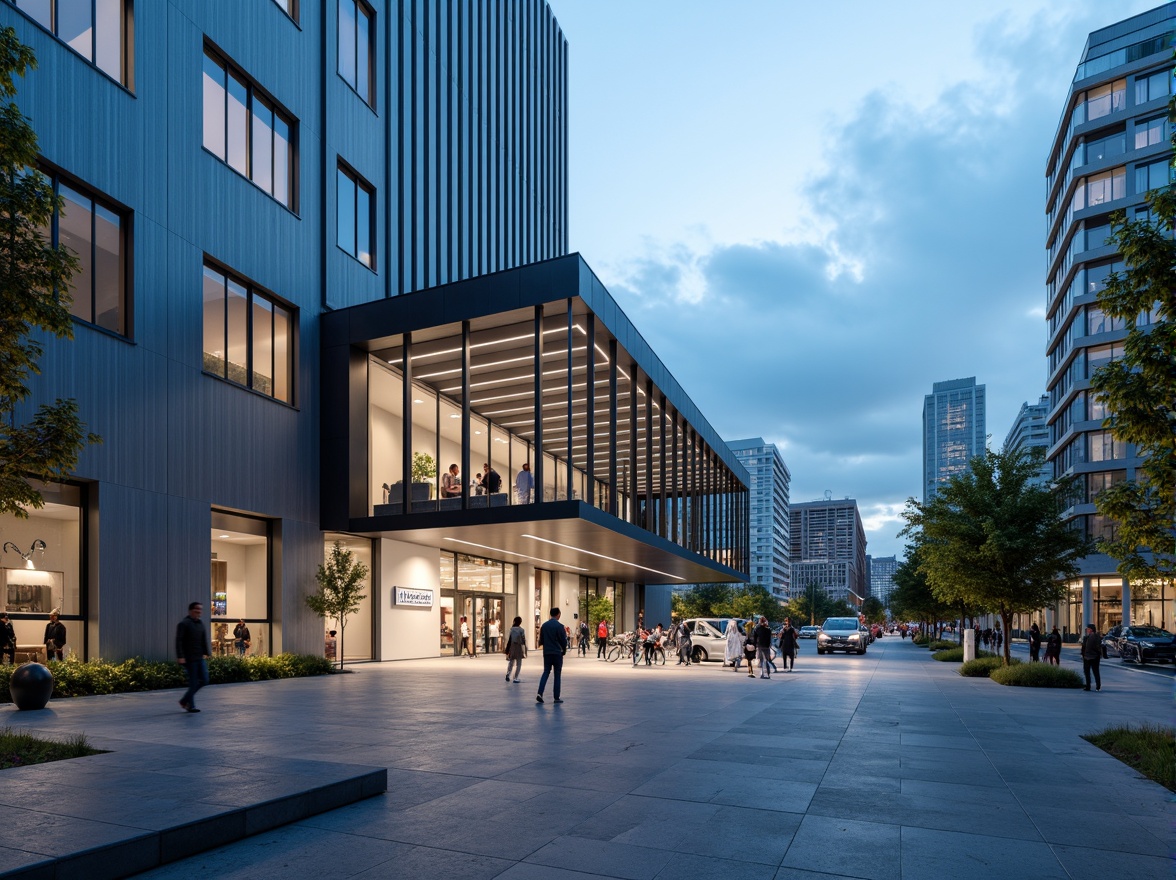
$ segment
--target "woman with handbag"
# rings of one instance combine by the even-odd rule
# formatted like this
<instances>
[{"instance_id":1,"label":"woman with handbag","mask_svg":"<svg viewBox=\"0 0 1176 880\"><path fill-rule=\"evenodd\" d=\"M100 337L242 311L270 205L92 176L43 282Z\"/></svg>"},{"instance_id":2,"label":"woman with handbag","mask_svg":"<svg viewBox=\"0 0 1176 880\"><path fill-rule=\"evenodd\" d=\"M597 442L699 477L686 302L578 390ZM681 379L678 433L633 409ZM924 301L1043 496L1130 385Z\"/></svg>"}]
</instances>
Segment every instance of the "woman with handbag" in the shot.
<instances>
[{"instance_id":1,"label":"woman with handbag","mask_svg":"<svg viewBox=\"0 0 1176 880\"><path fill-rule=\"evenodd\" d=\"M519 674L521 670L521 660L527 656L526 639L526 634L521 625L522 617L516 616L504 644L504 652L507 658L507 671L505 681L511 681L511 671L513 665L514 671L513 683L519 683Z\"/></svg>"}]
</instances>

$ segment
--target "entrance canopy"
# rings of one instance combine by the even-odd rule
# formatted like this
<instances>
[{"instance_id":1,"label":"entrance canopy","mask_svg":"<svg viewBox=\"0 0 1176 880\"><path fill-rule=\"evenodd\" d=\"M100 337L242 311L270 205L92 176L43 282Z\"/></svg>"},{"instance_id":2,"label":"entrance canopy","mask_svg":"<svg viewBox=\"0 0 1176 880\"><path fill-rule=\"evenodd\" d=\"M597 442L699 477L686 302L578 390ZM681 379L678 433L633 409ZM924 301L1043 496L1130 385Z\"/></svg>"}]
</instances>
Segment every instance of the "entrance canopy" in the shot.
<instances>
[{"instance_id":1,"label":"entrance canopy","mask_svg":"<svg viewBox=\"0 0 1176 880\"><path fill-rule=\"evenodd\" d=\"M323 315L323 527L370 533L457 550L463 541L505 554L550 562L553 567L638 583L679 583L746 580L748 552L748 474L577 254L558 259Z\"/></svg>"}]
</instances>

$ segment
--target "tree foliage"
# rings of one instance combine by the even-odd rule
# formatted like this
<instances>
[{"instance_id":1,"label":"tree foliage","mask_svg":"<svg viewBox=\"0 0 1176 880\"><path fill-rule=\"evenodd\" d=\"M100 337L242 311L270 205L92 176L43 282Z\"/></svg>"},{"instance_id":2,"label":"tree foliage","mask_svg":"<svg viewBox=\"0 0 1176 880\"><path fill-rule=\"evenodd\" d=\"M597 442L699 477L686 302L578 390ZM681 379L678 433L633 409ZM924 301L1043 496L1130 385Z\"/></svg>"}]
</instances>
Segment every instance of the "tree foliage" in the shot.
<instances>
[{"instance_id":1,"label":"tree foliage","mask_svg":"<svg viewBox=\"0 0 1176 880\"><path fill-rule=\"evenodd\" d=\"M876 623L881 624L885 622L886 618L886 609L881 600L874 596L867 596L863 602L862 609L862 613L867 623L871 624Z\"/></svg>"},{"instance_id":2,"label":"tree foliage","mask_svg":"<svg viewBox=\"0 0 1176 880\"><path fill-rule=\"evenodd\" d=\"M893 579L894 587L890 595L890 608L894 618L906 621L918 621L931 624L946 617L950 612L949 606L934 594L921 567L922 561L921 535L911 535L915 540L906 546L906 559L897 566Z\"/></svg>"},{"instance_id":3,"label":"tree foliage","mask_svg":"<svg viewBox=\"0 0 1176 880\"><path fill-rule=\"evenodd\" d=\"M1064 580L1078 573L1078 561L1091 550L1084 536L1061 519L1061 497L1070 489L1066 483L1044 488L1035 482L1043 461L1043 451L1038 448L1027 454L1020 450L988 451L971 459L967 471L954 477L929 501L921 504L910 498L903 515L907 525L902 534L918 538L915 563L935 598L953 607L962 604L1000 614L1005 633L1010 632L1013 614L1027 613L1059 600L1064 594ZM1008 639L1004 643L1005 662L1009 659Z\"/></svg>"},{"instance_id":4,"label":"tree foliage","mask_svg":"<svg viewBox=\"0 0 1176 880\"><path fill-rule=\"evenodd\" d=\"M749 618L763 616L773 619L781 617L782 610L779 603L767 588L757 584L740 587L728 584L716 583L697 585L688 590L674 593L672 599L672 612L677 619L702 618Z\"/></svg>"},{"instance_id":5,"label":"tree foliage","mask_svg":"<svg viewBox=\"0 0 1176 880\"><path fill-rule=\"evenodd\" d=\"M62 211L63 201L54 195L50 182L36 170L39 153L35 131L15 103L16 79L37 66L32 50L20 42L11 26L0 30L0 512L27 518L27 509L43 507L42 497L28 479L47 482L65 477L75 468L80 450L88 443L100 442L97 436L86 432L73 399L40 406L27 424L17 424L14 417L17 406L30 395L29 378L39 372L37 363L44 349L36 336L41 332L72 339L73 325L70 313L70 281L79 268L78 259L63 246L53 247L46 236L55 210Z\"/></svg>"},{"instance_id":6,"label":"tree foliage","mask_svg":"<svg viewBox=\"0 0 1176 880\"><path fill-rule=\"evenodd\" d=\"M785 607L785 614L797 625L816 625L822 623L827 617L837 617L854 616L855 613L846 602L832 599L823 588L815 584L807 584L803 590L793 597Z\"/></svg>"},{"instance_id":7,"label":"tree foliage","mask_svg":"<svg viewBox=\"0 0 1176 880\"><path fill-rule=\"evenodd\" d=\"M343 548L337 540L333 545L330 557L325 565L320 565L316 573L318 591L305 597L306 604L312 611L325 620L337 620L339 625L339 643L338 656L341 669L343 665L343 643L347 617L359 610L361 601L365 598L363 583L369 573L368 566L355 559L352 552Z\"/></svg>"},{"instance_id":8,"label":"tree foliage","mask_svg":"<svg viewBox=\"0 0 1176 880\"><path fill-rule=\"evenodd\" d=\"M1109 414L1103 423L1118 439L1134 444L1142 461L1134 478L1104 489L1095 499L1098 511L1119 524L1114 536L1098 540L1098 548L1118 561L1118 569L1134 587L1176 578L1176 341L1176 241L1172 240L1176 217L1176 192L1169 186L1146 195L1151 217L1129 221L1121 210L1112 215L1112 238L1124 260L1125 270L1112 274L1097 300L1106 316L1122 321L1128 331L1123 344L1123 356L1100 367L1091 378L1091 386ZM1176 97L1170 105L1170 114L1176 122Z\"/></svg>"},{"instance_id":9,"label":"tree foliage","mask_svg":"<svg viewBox=\"0 0 1176 880\"><path fill-rule=\"evenodd\" d=\"M580 611L581 619L587 621L595 636L595 628L602 619L613 624L614 602L606 596L592 595L582 595L580 599Z\"/></svg>"}]
</instances>

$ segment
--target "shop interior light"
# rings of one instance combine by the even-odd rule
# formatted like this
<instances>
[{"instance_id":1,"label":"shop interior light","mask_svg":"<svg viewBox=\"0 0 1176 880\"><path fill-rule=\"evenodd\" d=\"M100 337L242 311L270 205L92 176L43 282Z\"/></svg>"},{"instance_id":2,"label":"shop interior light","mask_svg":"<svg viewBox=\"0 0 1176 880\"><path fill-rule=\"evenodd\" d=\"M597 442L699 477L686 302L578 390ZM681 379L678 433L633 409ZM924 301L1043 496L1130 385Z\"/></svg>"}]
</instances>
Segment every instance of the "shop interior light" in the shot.
<instances>
[{"instance_id":1,"label":"shop interior light","mask_svg":"<svg viewBox=\"0 0 1176 880\"><path fill-rule=\"evenodd\" d=\"M27 553L22 551L16 544L10 541L6 542L3 546L3 552L8 552L10 549L22 558L25 562L26 569L35 570L35 566L32 559L33 553L39 551L43 555L47 548L46 543L40 539L35 539Z\"/></svg>"}]
</instances>

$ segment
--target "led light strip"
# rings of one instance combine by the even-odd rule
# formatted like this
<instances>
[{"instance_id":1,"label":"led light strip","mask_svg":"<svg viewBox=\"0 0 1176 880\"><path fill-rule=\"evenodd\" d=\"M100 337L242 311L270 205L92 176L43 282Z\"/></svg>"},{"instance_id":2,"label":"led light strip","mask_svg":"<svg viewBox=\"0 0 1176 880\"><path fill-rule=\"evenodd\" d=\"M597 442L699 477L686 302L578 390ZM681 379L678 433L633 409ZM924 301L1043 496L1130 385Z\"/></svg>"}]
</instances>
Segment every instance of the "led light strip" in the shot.
<instances>
[{"instance_id":1,"label":"led light strip","mask_svg":"<svg viewBox=\"0 0 1176 880\"><path fill-rule=\"evenodd\" d=\"M535 557L502 548L498 548L453 538L446 536L443 540L451 542L470 546L494 552L518 556L527 559L564 568L571 568L578 571L587 571L590 569L569 565L565 563Z\"/></svg>"},{"instance_id":2,"label":"led light strip","mask_svg":"<svg viewBox=\"0 0 1176 880\"><path fill-rule=\"evenodd\" d=\"M685 578L635 563L574 547L554 541L525 533L522 537L546 543L576 552L582 553L617 563L634 567L672 578L679 581L685 581Z\"/></svg>"}]
</instances>

